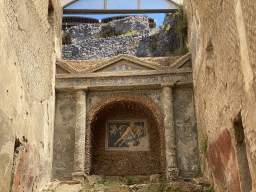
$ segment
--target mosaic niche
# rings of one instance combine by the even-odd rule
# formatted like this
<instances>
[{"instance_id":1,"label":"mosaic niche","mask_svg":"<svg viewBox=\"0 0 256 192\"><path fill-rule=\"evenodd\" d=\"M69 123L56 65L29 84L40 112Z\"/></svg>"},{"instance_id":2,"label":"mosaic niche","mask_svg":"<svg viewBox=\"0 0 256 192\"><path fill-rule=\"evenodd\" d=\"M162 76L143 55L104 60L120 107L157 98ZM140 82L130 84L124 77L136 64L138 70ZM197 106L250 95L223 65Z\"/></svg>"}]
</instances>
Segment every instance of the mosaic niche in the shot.
<instances>
[{"instance_id":1,"label":"mosaic niche","mask_svg":"<svg viewBox=\"0 0 256 192\"><path fill-rule=\"evenodd\" d=\"M146 120L111 120L106 122L106 150L117 150L138 151L149 151L149 137L147 131L147 124Z\"/></svg>"}]
</instances>

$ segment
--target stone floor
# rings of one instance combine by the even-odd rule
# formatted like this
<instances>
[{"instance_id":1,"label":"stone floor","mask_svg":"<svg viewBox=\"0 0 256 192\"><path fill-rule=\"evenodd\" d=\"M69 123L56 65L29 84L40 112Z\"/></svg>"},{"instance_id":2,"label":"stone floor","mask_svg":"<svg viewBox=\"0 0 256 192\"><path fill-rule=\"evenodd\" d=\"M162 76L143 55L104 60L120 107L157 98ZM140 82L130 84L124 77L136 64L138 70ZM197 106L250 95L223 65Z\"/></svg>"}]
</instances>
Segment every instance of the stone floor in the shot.
<instances>
[{"instance_id":1,"label":"stone floor","mask_svg":"<svg viewBox=\"0 0 256 192\"><path fill-rule=\"evenodd\" d=\"M67 181L55 181L50 183L44 187L45 188L40 191L45 192L185 192L189 191L196 192L213 192L212 186L203 178L181 178L173 179L169 182L165 182L165 179L160 176L156 174L157 175L145 176L138 176L116 177L105 177L93 175L88 177L86 182L82 182L77 180Z\"/></svg>"}]
</instances>

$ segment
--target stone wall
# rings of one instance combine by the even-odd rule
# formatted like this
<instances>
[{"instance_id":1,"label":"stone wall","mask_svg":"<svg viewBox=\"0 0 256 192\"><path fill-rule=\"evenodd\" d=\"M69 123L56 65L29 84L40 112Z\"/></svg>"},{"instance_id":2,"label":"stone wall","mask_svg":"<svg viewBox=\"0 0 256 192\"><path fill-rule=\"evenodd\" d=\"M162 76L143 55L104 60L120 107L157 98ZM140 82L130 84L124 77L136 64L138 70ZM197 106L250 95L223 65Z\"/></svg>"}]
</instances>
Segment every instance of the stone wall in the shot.
<instances>
[{"instance_id":1,"label":"stone wall","mask_svg":"<svg viewBox=\"0 0 256 192\"><path fill-rule=\"evenodd\" d=\"M256 163L255 149L256 138L255 125L256 121L255 74L256 70L255 65L255 54L256 50L255 45L256 38L255 31L255 21L256 17L255 8L255 3L251 0L246 1L236 0L226 0L220 1L216 0L196 1L193 0L184 2L188 14L189 28L188 41L192 56L195 105L197 117L197 123L199 138L201 168L205 176L209 178L215 185L216 191L228 190L229 191L252 191L256 190Z\"/></svg>"},{"instance_id":2,"label":"stone wall","mask_svg":"<svg viewBox=\"0 0 256 192\"><path fill-rule=\"evenodd\" d=\"M197 149L198 145L197 144L197 129L194 108L193 87L178 87L174 89L173 97L174 95L174 120L176 132L177 159L178 163L178 167L180 170L180 175L183 177L196 177L196 173L199 171L198 168L199 160L198 162Z\"/></svg>"},{"instance_id":3,"label":"stone wall","mask_svg":"<svg viewBox=\"0 0 256 192\"><path fill-rule=\"evenodd\" d=\"M90 24L80 25L72 27L69 31L70 36L72 44L77 44L82 40L89 38L96 38L103 37L106 35L111 35L113 36L118 35L122 35L132 31L137 31L141 33L146 34L150 32L149 23L149 19L147 16L143 15L141 16L130 16L122 19L116 20L111 21L106 24L102 23L94 24Z\"/></svg>"},{"instance_id":4,"label":"stone wall","mask_svg":"<svg viewBox=\"0 0 256 192\"><path fill-rule=\"evenodd\" d=\"M87 128L86 137L86 155L85 172L88 174L105 175L147 175L158 173L164 173L166 168L164 132L163 125L163 100L161 90L146 90L142 91L129 91L107 92L87 92L87 120L86 124ZM175 87L173 92L174 104L174 117L175 121L178 164L180 171L182 177L194 177L198 170L197 147L197 129L196 129L192 87L185 87ZM54 140L53 177L60 180L70 180L72 176L74 160L73 158L74 150L74 133L76 109L75 108L76 99L74 93L68 92L58 92L56 99L56 110ZM149 137L149 151L134 151L112 150L106 150L106 122L110 120L126 120L143 119L147 120Z\"/></svg>"},{"instance_id":5,"label":"stone wall","mask_svg":"<svg viewBox=\"0 0 256 192\"><path fill-rule=\"evenodd\" d=\"M54 92L55 62L56 57L60 58L61 54L61 16L62 12L59 0L51 0L53 7L48 7L49 0L38 0L34 1L30 0L22 1L14 0L0 1L0 45L1 53L0 58L1 62L0 67L0 90L1 94L0 105L0 174L0 191L39 191L42 186L51 179L52 156L55 98Z\"/></svg>"},{"instance_id":6,"label":"stone wall","mask_svg":"<svg viewBox=\"0 0 256 192\"><path fill-rule=\"evenodd\" d=\"M63 181L66 180L72 180L72 176L74 160L75 142L75 130L76 108L76 100L75 95L68 93L57 93L56 96L55 124L54 131L53 155L53 177Z\"/></svg>"},{"instance_id":7,"label":"stone wall","mask_svg":"<svg viewBox=\"0 0 256 192\"><path fill-rule=\"evenodd\" d=\"M140 57L161 56L167 56L174 53L174 52L178 47L175 29L176 24L174 14L170 14L165 16L165 20L160 30L156 28L150 29L149 27L148 16L131 16L123 19L112 21L107 24L89 24L76 26L72 27L64 33L69 34L71 43L63 46L62 53L62 58L72 60L95 60L113 57L120 54L128 54ZM137 33L129 35L127 32L136 31ZM105 37L108 36L112 37Z\"/></svg>"}]
</instances>

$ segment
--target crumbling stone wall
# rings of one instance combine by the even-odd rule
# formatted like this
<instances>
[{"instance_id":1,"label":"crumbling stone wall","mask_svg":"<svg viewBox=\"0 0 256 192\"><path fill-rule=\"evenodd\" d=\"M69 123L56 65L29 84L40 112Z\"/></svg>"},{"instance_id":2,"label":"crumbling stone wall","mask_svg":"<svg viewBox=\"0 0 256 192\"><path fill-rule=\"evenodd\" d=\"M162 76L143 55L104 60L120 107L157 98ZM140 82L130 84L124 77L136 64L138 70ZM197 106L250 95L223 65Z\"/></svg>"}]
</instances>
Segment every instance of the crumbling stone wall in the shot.
<instances>
[{"instance_id":1,"label":"crumbling stone wall","mask_svg":"<svg viewBox=\"0 0 256 192\"><path fill-rule=\"evenodd\" d=\"M62 12L59 0L51 0L53 7L48 7L49 0L33 0L20 1L16 0L8 1L0 1L0 45L1 53L0 58L1 62L0 67L0 90L1 94L0 105L0 160L1 164L0 169L0 191L39 191L42 186L51 179L52 155L54 116L54 103L55 105L54 92L55 59L61 56L61 16Z\"/></svg>"},{"instance_id":2,"label":"crumbling stone wall","mask_svg":"<svg viewBox=\"0 0 256 192\"><path fill-rule=\"evenodd\" d=\"M256 70L255 65L255 43L256 39L255 32L255 21L256 17L255 8L255 2L251 0L246 1L236 0L214 0L198 1L190 0L185 2L185 6L188 14L189 28L188 41L190 50L192 54L195 105L199 138L201 167L204 174L207 177L214 183L217 191L223 190L234 191L245 191L256 190L256 180L255 147L256 139L255 125L256 121L255 74ZM238 149L236 117L241 117L240 130L240 135L244 135L241 141L243 148L243 155L240 155L242 149ZM225 148L219 149L222 144ZM235 173L239 173L238 178Z\"/></svg>"},{"instance_id":3,"label":"crumbling stone wall","mask_svg":"<svg viewBox=\"0 0 256 192\"><path fill-rule=\"evenodd\" d=\"M118 20L111 21L107 24L89 24L76 26L72 27L63 33L70 36L70 44L63 45L62 54L62 58L70 60L95 60L113 57L120 54L127 54L140 57L163 56L167 56L174 53L178 46L175 28L176 26L176 21L173 14L168 14L165 18L164 22L160 29L154 28L150 30L149 25L148 16L133 16ZM131 31L136 31L137 33L128 35L126 34Z\"/></svg>"},{"instance_id":4,"label":"crumbling stone wall","mask_svg":"<svg viewBox=\"0 0 256 192\"><path fill-rule=\"evenodd\" d=\"M114 20L107 23L87 24L75 26L70 28L68 31L70 35L71 41L73 44L77 44L80 41L89 38L96 38L103 37L107 34L113 36L125 34L131 31L137 31L137 32L146 34L150 32L148 17L144 15L140 16L131 16L118 20ZM110 30L114 30L110 32Z\"/></svg>"}]
</instances>

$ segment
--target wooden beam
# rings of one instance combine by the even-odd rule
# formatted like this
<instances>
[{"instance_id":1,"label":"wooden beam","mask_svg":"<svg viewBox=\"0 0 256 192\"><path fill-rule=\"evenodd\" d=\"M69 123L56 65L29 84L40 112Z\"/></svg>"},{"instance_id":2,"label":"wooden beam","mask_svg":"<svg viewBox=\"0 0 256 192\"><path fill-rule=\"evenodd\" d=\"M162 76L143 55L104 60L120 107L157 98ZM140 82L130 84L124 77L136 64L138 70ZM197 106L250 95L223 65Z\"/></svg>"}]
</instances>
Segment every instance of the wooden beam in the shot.
<instances>
[{"instance_id":1,"label":"wooden beam","mask_svg":"<svg viewBox=\"0 0 256 192\"><path fill-rule=\"evenodd\" d=\"M174 13L178 10L176 9L137 9L122 9L118 10L118 9L113 10L97 9L64 9L63 12L63 14L98 14L132 14L149 13Z\"/></svg>"}]
</instances>

